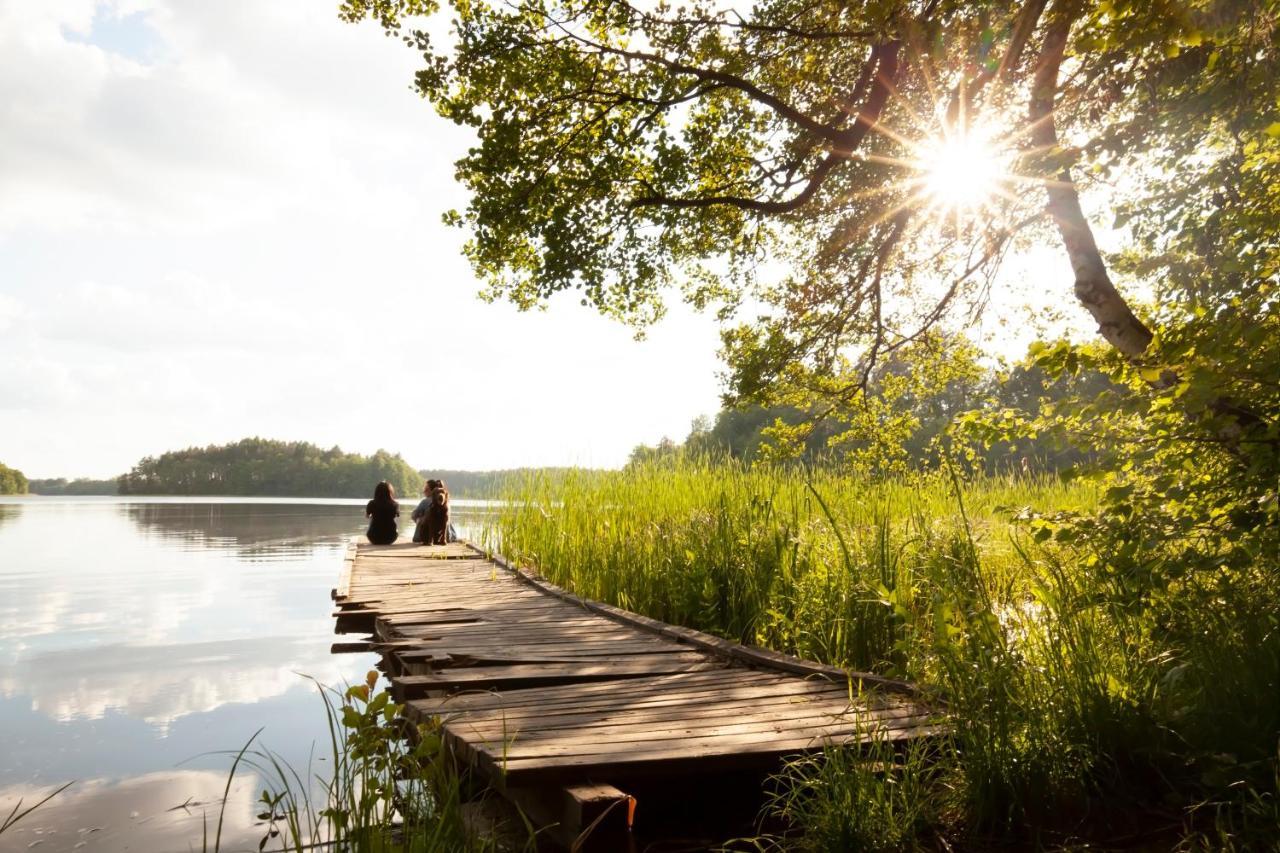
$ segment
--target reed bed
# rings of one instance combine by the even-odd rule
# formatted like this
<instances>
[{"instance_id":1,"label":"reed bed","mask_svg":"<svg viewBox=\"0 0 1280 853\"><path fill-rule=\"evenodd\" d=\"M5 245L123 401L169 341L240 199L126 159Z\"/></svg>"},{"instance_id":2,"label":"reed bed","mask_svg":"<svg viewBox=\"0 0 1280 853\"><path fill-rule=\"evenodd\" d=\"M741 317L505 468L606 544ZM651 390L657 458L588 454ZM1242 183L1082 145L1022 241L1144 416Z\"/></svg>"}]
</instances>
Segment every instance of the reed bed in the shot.
<instances>
[{"instance_id":1,"label":"reed bed","mask_svg":"<svg viewBox=\"0 0 1280 853\"><path fill-rule=\"evenodd\" d=\"M785 846L881 850L887 837L898 847L984 848L996 838L1035 848L1138 834L1189 847L1278 842L1275 792L1277 709L1276 593L1259 585L1265 573L1222 581L1212 595L1134 596L1130 581L1105 570L1105 555L1039 538L1023 523L1033 509L1093 512L1099 505L1092 485L1045 476L978 477L964 482L947 470L879 483L830 471L751 468L728 462L679 458L617 471L513 478L485 534L489 545L568 590L659 619L839 666L915 680L949 713L954 734L929 750L877 759L884 772L866 773L864 761L836 755L791 766L779 780L772 813L803 824ZM1235 693L1227 699L1213 690L1219 682ZM850 801L876 805L851 814ZM1220 783L1205 776L1219 761Z\"/></svg>"},{"instance_id":2,"label":"reed bed","mask_svg":"<svg viewBox=\"0 0 1280 853\"><path fill-rule=\"evenodd\" d=\"M1047 502L1088 508L1095 501L1091 487L1038 477L986 479L970 485L964 494L967 526L952 483L943 475L874 484L828 472L770 470L692 460L612 472L582 471L551 480L532 475L509 483L506 506L490 520L486 541L510 558L537 568L551 581L584 596L608 602L667 621L842 666L898 675L919 675L904 639L919 626L919 616L934 609L940 557L972 539L980 554L990 595L1008 606L1010 618L1026 604L1031 588L1011 518L1021 510Z\"/></svg>"}]
</instances>

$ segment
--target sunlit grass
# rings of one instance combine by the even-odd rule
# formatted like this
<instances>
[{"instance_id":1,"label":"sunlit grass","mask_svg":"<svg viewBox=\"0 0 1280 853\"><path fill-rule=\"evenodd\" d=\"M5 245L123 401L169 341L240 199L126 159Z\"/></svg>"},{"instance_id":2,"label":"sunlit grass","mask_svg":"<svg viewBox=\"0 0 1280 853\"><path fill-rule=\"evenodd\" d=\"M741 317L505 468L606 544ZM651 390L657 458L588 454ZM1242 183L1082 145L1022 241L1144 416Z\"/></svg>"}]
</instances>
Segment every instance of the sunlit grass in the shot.
<instances>
[{"instance_id":1,"label":"sunlit grass","mask_svg":"<svg viewBox=\"0 0 1280 853\"><path fill-rule=\"evenodd\" d=\"M1276 593L1259 586L1254 573L1220 578L1214 598L1171 592L1136 598L1137 579L1108 568L1106 554L1036 536L1018 520L1028 509L1093 513L1100 507L1092 486L1050 476L953 478L947 471L878 482L826 470L772 469L679 458L617 472L581 472L552 480L535 476L512 481L489 530L490 544L567 590L674 623L839 666L915 680L951 716L952 733L934 746L929 773L908 766L912 802L878 786L898 783L894 774L870 772L855 759L835 756L794 768L785 778L796 791L774 801L783 816L804 820L810 841L868 832L1066 838L1082 831L1106 839L1115 817L1158 812L1165 831L1185 820L1185 838L1201 837L1207 801L1218 802L1227 818L1275 813L1277 632ZM1215 842L1280 838L1280 829L1260 830L1256 821L1214 835ZM849 802L869 799L867 821L854 825L843 812ZM1148 563L1177 562L1178 550L1145 554Z\"/></svg>"},{"instance_id":2,"label":"sunlit grass","mask_svg":"<svg viewBox=\"0 0 1280 853\"><path fill-rule=\"evenodd\" d=\"M838 665L915 675L899 641L912 624L907 615L927 605L929 558L946 550L963 529L952 486L943 476L874 484L826 472L805 473L688 461L621 472L583 472L552 481L535 478L512 484L511 503L495 517L491 528L506 556L538 567L550 580L586 597L607 601L674 623L691 625L738 641L767 646ZM1007 585L1023 577L1022 560L1011 538L1010 515L1024 507L1045 502L1090 507L1095 499L1090 487L1037 478L998 478L976 483L968 496L972 527L994 584Z\"/></svg>"}]
</instances>

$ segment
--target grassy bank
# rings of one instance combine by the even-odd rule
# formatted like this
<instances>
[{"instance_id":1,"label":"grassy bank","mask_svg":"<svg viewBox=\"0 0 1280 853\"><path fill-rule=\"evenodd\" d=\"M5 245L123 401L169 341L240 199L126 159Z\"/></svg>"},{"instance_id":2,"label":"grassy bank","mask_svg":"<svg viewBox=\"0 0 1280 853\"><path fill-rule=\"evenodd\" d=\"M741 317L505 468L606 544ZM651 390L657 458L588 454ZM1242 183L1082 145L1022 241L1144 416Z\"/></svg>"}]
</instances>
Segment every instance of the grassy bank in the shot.
<instances>
[{"instance_id":1,"label":"grassy bank","mask_svg":"<svg viewBox=\"0 0 1280 853\"><path fill-rule=\"evenodd\" d=\"M1068 845L1073 837L1121 846L1123 839L1154 838L1158 848L1277 844L1280 820L1275 798L1278 715L1277 593L1262 570L1191 579L1157 594L1108 567L1108 554L1086 544L1057 542L1032 510L1094 511L1098 502L1090 486L1036 478L983 479L962 483L944 474L876 484L832 473L751 469L686 460L616 472L593 472L550 481L531 476L511 483L492 532L508 557L539 568L550 580L576 592L661 619L833 664L918 680L944 702L956 720L953 737L888 774L867 774L845 757L796 765L782 781L774 809L801 824L806 837L788 842L820 849L869 849L943 845L981 847L998 838L1020 847ZM1173 546L1148 561L1177 560Z\"/></svg>"}]
</instances>

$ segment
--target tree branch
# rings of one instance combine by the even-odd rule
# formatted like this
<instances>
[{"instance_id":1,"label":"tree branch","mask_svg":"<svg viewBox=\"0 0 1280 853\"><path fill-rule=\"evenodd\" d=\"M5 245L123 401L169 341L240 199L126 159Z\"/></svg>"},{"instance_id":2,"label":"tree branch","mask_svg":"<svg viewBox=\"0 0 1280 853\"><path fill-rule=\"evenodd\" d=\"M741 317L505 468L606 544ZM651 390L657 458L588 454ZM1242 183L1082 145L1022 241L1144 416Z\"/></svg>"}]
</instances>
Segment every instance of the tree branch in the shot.
<instances>
[{"instance_id":1,"label":"tree branch","mask_svg":"<svg viewBox=\"0 0 1280 853\"><path fill-rule=\"evenodd\" d=\"M658 194L638 197L628 204L633 208L660 206L676 208L702 208L720 205L728 205L763 214L779 214L796 210L814 197L834 167L849 159L870 130L877 124L897 80L899 42L895 41L873 47L872 60L876 62L877 71L874 82L861 109L854 116L854 123L846 128L820 125L831 133L826 137L833 143L833 147L814 169L805 186L797 195L785 200L765 200L735 196L675 197Z\"/></svg>"}]
</instances>

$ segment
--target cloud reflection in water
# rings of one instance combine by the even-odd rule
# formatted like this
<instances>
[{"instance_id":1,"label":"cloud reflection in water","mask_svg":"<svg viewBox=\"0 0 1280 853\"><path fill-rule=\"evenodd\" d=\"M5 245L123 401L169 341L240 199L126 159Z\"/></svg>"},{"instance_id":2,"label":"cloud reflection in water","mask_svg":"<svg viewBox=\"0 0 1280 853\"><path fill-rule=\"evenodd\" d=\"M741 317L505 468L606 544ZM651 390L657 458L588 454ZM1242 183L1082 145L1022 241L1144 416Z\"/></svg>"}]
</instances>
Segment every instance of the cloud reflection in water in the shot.
<instances>
[{"instance_id":1,"label":"cloud reflection in water","mask_svg":"<svg viewBox=\"0 0 1280 853\"><path fill-rule=\"evenodd\" d=\"M201 503L34 499L0 505L5 521L0 532L0 786L53 784L72 778L136 777L167 770L197 755L237 748L258 728L266 725L271 747L304 764L313 742L327 742L326 721L313 687L297 674L306 673L332 685L361 678L373 660L368 656L331 656L333 629L329 592L337 576L344 539L364 524L360 506L326 504ZM218 756L199 759L198 766L226 768L230 761Z\"/></svg>"}]
</instances>

